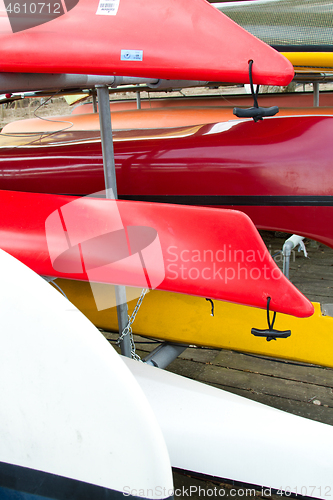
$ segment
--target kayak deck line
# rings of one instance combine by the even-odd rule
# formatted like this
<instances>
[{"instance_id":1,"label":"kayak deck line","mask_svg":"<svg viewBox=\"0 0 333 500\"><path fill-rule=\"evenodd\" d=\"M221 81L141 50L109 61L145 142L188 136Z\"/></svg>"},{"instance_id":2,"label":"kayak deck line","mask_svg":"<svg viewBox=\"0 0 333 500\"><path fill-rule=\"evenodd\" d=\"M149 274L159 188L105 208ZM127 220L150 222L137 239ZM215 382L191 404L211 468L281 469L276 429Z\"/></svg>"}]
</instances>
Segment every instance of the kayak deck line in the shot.
<instances>
[{"instance_id":1,"label":"kayak deck line","mask_svg":"<svg viewBox=\"0 0 333 500\"><path fill-rule=\"evenodd\" d=\"M130 195L122 195L118 198L123 199L137 201L143 201L157 203L168 203L185 205L218 206L270 206L333 206L333 196L313 196L309 195L293 196L279 196L269 195L265 196L257 195L195 195L162 195L158 196L150 195L140 195L136 196Z\"/></svg>"}]
</instances>

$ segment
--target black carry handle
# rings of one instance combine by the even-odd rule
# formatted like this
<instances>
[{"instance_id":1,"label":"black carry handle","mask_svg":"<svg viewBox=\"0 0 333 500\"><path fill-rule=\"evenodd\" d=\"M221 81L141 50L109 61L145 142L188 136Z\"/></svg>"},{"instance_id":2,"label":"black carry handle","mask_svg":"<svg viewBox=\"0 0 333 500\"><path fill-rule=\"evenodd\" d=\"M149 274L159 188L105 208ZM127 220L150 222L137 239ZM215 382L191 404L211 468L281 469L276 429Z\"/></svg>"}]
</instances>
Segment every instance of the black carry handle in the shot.
<instances>
[{"instance_id":1,"label":"black carry handle","mask_svg":"<svg viewBox=\"0 0 333 500\"><path fill-rule=\"evenodd\" d=\"M281 331L273 329L263 329L263 330L255 328L251 328L251 332L254 336L261 337L266 337L267 341L275 340L278 338L288 338L291 334L291 330Z\"/></svg>"},{"instance_id":2,"label":"black carry handle","mask_svg":"<svg viewBox=\"0 0 333 500\"><path fill-rule=\"evenodd\" d=\"M256 92L254 89L252 73L253 60L249 60L249 77L251 92L254 102L254 106L251 108L245 109L234 107L233 114L240 118L252 118L256 122L263 119L263 117L273 116L279 112L279 108L276 106L265 108L259 107L257 98L258 98L259 89L259 85L257 85Z\"/></svg>"},{"instance_id":3,"label":"black carry handle","mask_svg":"<svg viewBox=\"0 0 333 500\"><path fill-rule=\"evenodd\" d=\"M272 116L276 115L279 111L279 109L277 106L273 106L268 108L258 107L254 107L246 109L244 109L236 107L233 109L233 114L241 118L252 118L256 121L261 120L265 117Z\"/></svg>"},{"instance_id":4,"label":"black carry handle","mask_svg":"<svg viewBox=\"0 0 333 500\"><path fill-rule=\"evenodd\" d=\"M270 313L269 308L271 297L267 297L267 317L268 329L262 329L252 328L250 333L255 336L262 337L266 337L267 341L275 340L278 338L286 338L290 336L291 332L290 330L282 331L277 330L273 328L275 322L276 316L276 312L274 312L272 322L270 319Z\"/></svg>"}]
</instances>

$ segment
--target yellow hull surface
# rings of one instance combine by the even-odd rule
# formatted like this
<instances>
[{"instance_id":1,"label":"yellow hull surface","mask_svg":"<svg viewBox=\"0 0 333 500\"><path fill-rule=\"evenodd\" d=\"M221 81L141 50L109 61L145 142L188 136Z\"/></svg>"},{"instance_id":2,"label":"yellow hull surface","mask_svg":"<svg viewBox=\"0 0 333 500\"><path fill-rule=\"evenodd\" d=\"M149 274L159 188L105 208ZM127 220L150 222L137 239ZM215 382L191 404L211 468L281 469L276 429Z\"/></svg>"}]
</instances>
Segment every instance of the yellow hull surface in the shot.
<instances>
[{"instance_id":1,"label":"yellow hull surface","mask_svg":"<svg viewBox=\"0 0 333 500\"><path fill-rule=\"evenodd\" d=\"M255 308L238 305L221 301L214 301L214 316L211 315L212 307L209 301L202 298L179 294L152 290L146 294L132 327L135 334L158 339L194 345L228 349L324 366L333 367L333 318L322 314L320 304L314 303L314 313L311 317L302 319L278 313L274 327L279 330L291 329L291 337L268 342L265 338L254 337L251 333L251 327L263 329L267 327L266 311ZM111 331L118 331L116 309L110 305L114 299L114 286L94 283L94 296L89 283L83 282L57 279L56 282L66 294L71 302L87 316L97 327ZM137 302L141 290L127 287L129 314L131 315ZM94 298L95 294L105 297L105 305L108 309L97 311Z\"/></svg>"},{"instance_id":2,"label":"yellow hull surface","mask_svg":"<svg viewBox=\"0 0 333 500\"><path fill-rule=\"evenodd\" d=\"M296 72L316 73L329 72L333 72L333 52L283 52L282 54L292 63Z\"/></svg>"}]
</instances>

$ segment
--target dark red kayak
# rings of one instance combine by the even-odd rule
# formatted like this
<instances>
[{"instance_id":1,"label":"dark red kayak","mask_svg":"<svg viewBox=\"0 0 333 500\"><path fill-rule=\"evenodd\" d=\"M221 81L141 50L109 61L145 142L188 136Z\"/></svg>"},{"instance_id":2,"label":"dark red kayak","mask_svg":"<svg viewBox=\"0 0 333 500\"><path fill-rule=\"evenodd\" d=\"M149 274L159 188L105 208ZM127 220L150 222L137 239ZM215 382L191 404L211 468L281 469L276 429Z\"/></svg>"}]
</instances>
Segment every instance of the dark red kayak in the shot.
<instances>
[{"instance_id":1,"label":"dark red kayak","mask_svg":"<svg viewBox=\"0 0 333 500\"><path fill-rule=\"evenodd\" d=\"M125 199L191 205L237 208L248 214L259 228L279 230L302 235L322 242L333 247L333 157L332 152L333 116L294 116L269 118L255 124L252 120L236 120L215 124L168 129L137 131L123 131L114 133L118 189L120 197ZM1 138L0 188L32 192L83 195L103 189L104 183L100 137L98 131L69 131L40 135L27 134Z\"/></svg>"}]
</instances>

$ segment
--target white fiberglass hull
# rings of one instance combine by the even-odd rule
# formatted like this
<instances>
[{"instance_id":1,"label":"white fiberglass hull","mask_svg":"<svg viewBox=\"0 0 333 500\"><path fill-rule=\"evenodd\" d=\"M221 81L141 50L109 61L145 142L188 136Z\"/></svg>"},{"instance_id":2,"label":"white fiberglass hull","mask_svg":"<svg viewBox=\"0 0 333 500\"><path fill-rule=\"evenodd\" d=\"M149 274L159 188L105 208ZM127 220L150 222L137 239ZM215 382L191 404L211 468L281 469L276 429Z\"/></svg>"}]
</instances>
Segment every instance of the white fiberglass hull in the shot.
<instances>
[{"instance_id":1,"label":"white fiberglass hull","mask_svg":"<svg viewBox=\"0 0 333 500\"><path fill-rule=\"evenodd\" d=\"M173 467L202 474L285 491L329 500L333 493L333 427L284 412L227 392L159 369L145 364L126 359L126 363L139 383L154 411L165 438Z\"/></svg>"},{"instance_id":2,"label":"white fiberglass hull","mask_svg":"<svg viewBox=\"0 0 333 500\"><path fill-rule=\"evenodd\" d=\"M170 463L163 436L147 400L133 377L118 355L96 328L67 300L35 273L0 249L0 326L0 498L32 500L43 498L80 500L84 499L105 500L123 499L123 492L142 498L164 498L172 496L173 484Z\"/></svg>"}]
</instances>

